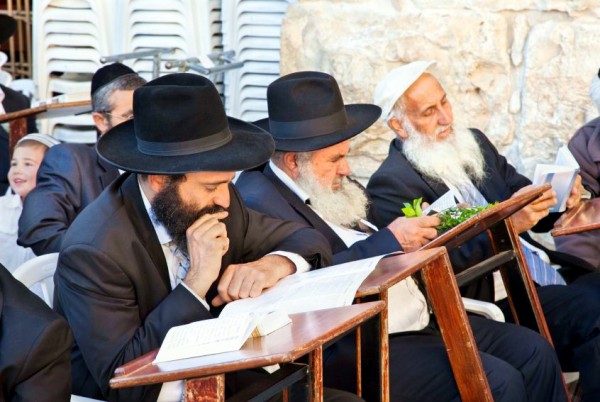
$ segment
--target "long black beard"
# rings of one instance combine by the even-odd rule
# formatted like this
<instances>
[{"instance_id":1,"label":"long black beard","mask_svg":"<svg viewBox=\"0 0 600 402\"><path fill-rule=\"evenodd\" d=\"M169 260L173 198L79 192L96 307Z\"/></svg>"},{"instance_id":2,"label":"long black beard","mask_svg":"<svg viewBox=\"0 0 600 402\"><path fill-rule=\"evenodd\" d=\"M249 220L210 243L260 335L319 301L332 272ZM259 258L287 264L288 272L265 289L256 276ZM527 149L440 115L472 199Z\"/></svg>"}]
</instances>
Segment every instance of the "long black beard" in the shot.
<instances>
[{"instance_id":1,"label":"long black beard","mask_svg":"<svg viewBox=\"0 0 600 402\"><path fill-rule=\"evenodd\" d=\"M206 214L212 214L226 210L225 208L215 205L199 209L184 202L178 194L178 183L169 182L160 192L156 194L151 204L152 211L157 222L161 223L170 235L178 248L182 250L187 254L187 242L186 231L197 219Z\"/></svg>"}]
</instances>

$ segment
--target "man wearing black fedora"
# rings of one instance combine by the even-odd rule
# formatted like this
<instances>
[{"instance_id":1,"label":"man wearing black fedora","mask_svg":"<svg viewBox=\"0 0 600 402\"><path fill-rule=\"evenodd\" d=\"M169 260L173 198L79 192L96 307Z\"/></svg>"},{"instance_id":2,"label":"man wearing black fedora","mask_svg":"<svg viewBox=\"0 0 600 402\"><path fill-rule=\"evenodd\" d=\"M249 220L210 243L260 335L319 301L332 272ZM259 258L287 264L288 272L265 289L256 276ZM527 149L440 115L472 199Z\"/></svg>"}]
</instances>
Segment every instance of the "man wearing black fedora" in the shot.
<instances>
[{"instance_id":1,"label":"man wearing black fedora","mask_svg":"<svg viewBox=\"0 0 600 402\"><path fill-rule=\"evenodd\" d=\"M30 101L26 96L19 92L0 84L0 114L15 112L21 110L26 109L30 107ZM7 175L10 166L9 143L9 137L8 133L4 127L0 126L0 195L4 195L9 186ZM0 14L0 44L5 43L15 33L17 24L15 19L9 16ZM36 132L35 117L31 116L27 118L27 133Z\"/></svg>"},{"instance_id":2,"label":"man wearing black fedora","mask_svg":"<svg viewBox=\"0 0 600 402\"><path fill-rule=\"evenodd\" d=\"M112 391L108 385L115 368L158 347L171 327L214 317L224 303L241 298L256 296L286 275L330 263L331 253L327 243L318 232L304 225L276 220L246 208L231 182L235 171L254 167L268 160L274 147L271 137L258 127L226 116L217 90L209 80L198 75L181 73L164 76L136 89L133 99L134 118L111 129L98 140L97 150L102 159L125 172L77 217L65 236L55 276L55 308L69 321L75 340L72 357L74 393L114 401L180 400L181 396L180 382Z\"/></svg>"},{"instance_id":3,"label":"man wearing black fedora","mask_svg":"<svg viewBox=\"0 0 600 402\"><path fill-rule=\"evenodd\" d=\"M270 132L274 139L276 152L267 165L241 174L236 184L244 200L249 207L276 217L308 224L321 232L329 241L334 254L334 262L350 261L400 250L414 251L437 235L438 217L429 217L396 219L386 227L379 229L372 224L376 211L362 187L347 178L350 172L346 157L350 149L349 140L373 124L382 112L378 106L367 104L344 105L337 83L330 75L317 72L299 72L282 77L271 84L267 91L269 118L255 123ZM389 303L390 363L390 400L447 401L460 399L444 346L435 322L431 321L426 300L413 279L409 278L390 288ZM472 316L470 322L495 401L560 400L552 397L563 389L560 368L551 346L538 334L528 329ZM352 364L339 365L338 361L353 361L354 349L345 340L336 345L325 365L325 385L350 390L355 377L352 370L342 370Z\"/></svg>"},{"instance_id":4,"label":"man wearing black fedora","mask_svg":"<svg viewBox=\"0 0 600 402\"><path fill-rule=\"evenodd\" d=\"M65 143L57 146L47 153L38 171L36 188L26 197L19 223L19 233L18 244L25 247L31 247L36 256L60 251L62 240L68 228L78 214L100 194L119 174L117 169L104 161L98 156L93 146L85 144ZM120 63L114 63L101 68L93 75L91 84L92 116L98 132L100 136L114 126L132 117L132 107L133 91L146 82L130 68Z\"/></svg>"}]
</instances>

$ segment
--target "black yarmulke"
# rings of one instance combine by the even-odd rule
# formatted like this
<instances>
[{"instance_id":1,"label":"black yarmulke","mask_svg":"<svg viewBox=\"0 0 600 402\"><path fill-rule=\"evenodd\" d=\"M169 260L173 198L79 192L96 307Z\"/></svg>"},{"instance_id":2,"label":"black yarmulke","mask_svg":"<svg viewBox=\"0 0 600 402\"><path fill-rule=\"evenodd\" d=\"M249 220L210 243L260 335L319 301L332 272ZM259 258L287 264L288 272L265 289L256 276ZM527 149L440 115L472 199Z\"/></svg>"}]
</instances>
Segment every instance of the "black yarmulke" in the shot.
<instances>
[{"instance_id":1,"label":"black yarmulke","mask_svg":"<svg viewBox=\"0 0 600 402\"><path fill-rule=\"evenodd\" d=\"M96 71L92 78L91 85L91 91L92 97L96 91L102 87L110 83L116 79L122 76L136 73L130 68L120 63L114 63L109 65L108 65L101 68Z\"/></svg>"}]
</instances>

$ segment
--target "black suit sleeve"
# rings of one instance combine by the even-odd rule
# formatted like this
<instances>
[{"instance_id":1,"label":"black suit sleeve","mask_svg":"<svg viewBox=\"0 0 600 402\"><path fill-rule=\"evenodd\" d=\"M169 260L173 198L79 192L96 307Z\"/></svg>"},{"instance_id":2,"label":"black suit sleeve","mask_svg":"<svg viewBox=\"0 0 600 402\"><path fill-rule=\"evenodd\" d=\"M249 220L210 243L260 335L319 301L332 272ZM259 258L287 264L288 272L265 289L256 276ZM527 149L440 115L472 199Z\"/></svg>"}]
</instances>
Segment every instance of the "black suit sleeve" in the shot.
<instances>
[{"instance_id":1,"label":"black suit sleeve","mask_svg":"<svg viewBox=\"0 0 600 402\"><path fill-rule=\"evenodd\" d=\"M244 238L244 262L254 261L273 251L285 251L298 254L307 260L312 266L317 268L330 265L332 261L331 249L327 240L316 230L300 223L280 220L247 208L247 232Z\"/></svg>"},{"instance_id":2,"label":"black suit sleeve","mask_svg":"<svg viewBox=\"0 0 600 402\"><path fill-rule=\"evenodd\" d=\"M127 388L119 390L109 388L109 381L116 368L159 347L168 331L171 327L213 317L187 289L180 285L171 292L143 319L137 300L136 283L131 280L122 266L135 259L144 251L137 249L123 249L120 264L113 258L90 246L77 245L68 247L62 252L55 278L60 306L69 306L63 312L72 329L80 350L93 377L100 388L104 397L112 401L138 401L155 400L160 390L160 386ZM157 286L149 280L144 286ZM145 269L154 270L149 262Z\"/></svg>"},{"instance_id":3,"label":"black suit sleeve","mask_svg":"<svg viewBox=\"0 0 600 402\"><path fill-rule=\"evenodd\" d=\"M81 201L79 196L83 183L80 175L81 169L78 164L78 159L66 148L62 146L55 146L47 152L37 174L37 185L25 199L22 212L19 221L19 231L18 244L24 247L31 247L36 255L46 254L60 251L63 238L68 228L77 215L81 208Z\"/></svg>"},{"instance_id":4,"label":"black suit sleeve","mask_svg":"<svg viewBox=\"0 0 600 402\"><path fill-rule=\"evenodd\" d=\"M18 401L54 402L69 401L71 394L71 374L70 353L72 341L72 337L68 326L63 319L58 319L46 325L36 339L32 347L28 352L28 359L20 371L25 375L13 390L11 401Z\"/></svg>"}]
</instances>

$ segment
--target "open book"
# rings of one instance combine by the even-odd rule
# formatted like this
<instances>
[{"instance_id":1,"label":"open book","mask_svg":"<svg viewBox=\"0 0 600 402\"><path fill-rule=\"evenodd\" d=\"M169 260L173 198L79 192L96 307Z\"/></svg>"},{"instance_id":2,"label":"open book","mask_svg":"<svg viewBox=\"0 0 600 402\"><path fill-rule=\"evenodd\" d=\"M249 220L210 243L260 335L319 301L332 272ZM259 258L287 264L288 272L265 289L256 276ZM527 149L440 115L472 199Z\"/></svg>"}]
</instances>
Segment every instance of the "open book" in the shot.
<instances>
[{"instance_id":1,"label":"open book","mask_svg":"<svg viewBox=\"0 0 600 402\"><path fill-rule=\"evenodd\" d=\"M566 203L580 168L576 160L566 146L562 146L558 151L554 164L538 164L535 169L533 181L534 186L546 183L551 183L553 190L556 192L558 201L554 207L550 208L550 212L563 212L566 208Z\"/></svg>"},{"instance_id":2,"label":"open book","mask_svg":"<svg viewBox=\"0 0 600 402\"><path fill-rule=\"evenodd\" d=\"M240 349L246 340L250 337L264 336L292 322L289 317L284 311L276 311L268 314L258 314L250 313L199 321L184 325L171 328L168 332L154 361L155 364L185 358L226 352Z\"/></svg>"},{"instance_id":3,"label":"open book","mask_svg":"<svg viewBox=\"0 0 600 402\"><path fill-rule=\"evenodd\" d=\"M346 306L352 304L356 291L363 281L373 270L383 255L321 269L292 275L282 279L273 288L266 290L260 297L241 299L227 304L218 318L196 322L171 328L168 332L153 363L157 364L174 360L239 350L254 331L255 335L265 335L290 323L289 314Z\"/></svg>"}]
</instances>

